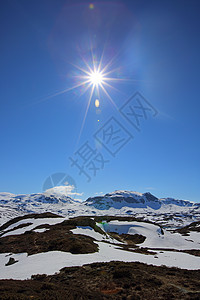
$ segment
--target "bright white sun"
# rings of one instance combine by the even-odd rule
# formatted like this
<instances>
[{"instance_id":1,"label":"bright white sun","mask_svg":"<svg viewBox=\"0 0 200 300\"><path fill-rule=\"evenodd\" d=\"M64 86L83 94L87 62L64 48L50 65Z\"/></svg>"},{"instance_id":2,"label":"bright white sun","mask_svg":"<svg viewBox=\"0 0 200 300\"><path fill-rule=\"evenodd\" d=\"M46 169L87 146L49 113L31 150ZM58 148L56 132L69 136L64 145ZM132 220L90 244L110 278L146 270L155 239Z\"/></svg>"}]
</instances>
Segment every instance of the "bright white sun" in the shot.
<instances>
[{"instance_id":1,"label":"bright white sun","mask_svg":"<svg viewBox=\"0 0 200 300\"><path fill-rule=\"evenodd\" d=\"M103 82L103 76L101 72L97 71L92 71L89 76L89 79L91 83L95 86L98 86L102 84Z\"/></svg>"},{"instance_id":2,"label":"bright white sun","mask_svg":"<svg viewBox=\"0 0 200 300\"><path fill-rule=\"evenodd\" d=\"M67 92L81 87L82 91L80 91L82 97L88 90L89 92L85 98L87 101L87 105L79 135L79 140L81 135L90 105L94 96L97 97L94 103L96 108L99 108L100 104L105 97L106 96L117 110L118 109L109 92L113 89L119 91L109 83L111 82L115 82L117 83L126 80L122 78L110 77L112 73L115 73L118 69L109 70L113 62L113 57L107 64L103 65L102 60L103 62L103 53L98 61L95 57L91 49L92 58L89 63L83 58L83 62L85 65L85 67L81 67L73 64L76 69L80 72L75 76L77 83L73 86L58 92L46 98L50 98Z\"/></svg>"}]
</instances>

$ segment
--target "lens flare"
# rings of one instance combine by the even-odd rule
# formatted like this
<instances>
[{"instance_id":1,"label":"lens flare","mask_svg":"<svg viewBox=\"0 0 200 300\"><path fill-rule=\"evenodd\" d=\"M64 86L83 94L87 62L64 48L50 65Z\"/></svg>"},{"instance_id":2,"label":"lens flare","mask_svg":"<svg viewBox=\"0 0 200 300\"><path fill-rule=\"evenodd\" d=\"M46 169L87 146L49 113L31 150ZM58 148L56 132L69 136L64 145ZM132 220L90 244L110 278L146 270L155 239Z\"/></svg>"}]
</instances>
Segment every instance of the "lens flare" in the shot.
<instances>
[{"instance_id":1,"label":"lens flare","mask_svg":"<svg viewBox=\"0 0 200 300\"><path fill-rule=\"evenodd\" d=\"M100 103L98 99L96 99L95 102L95 107L98 108L100 104Z\"/></svg>"},{"instance_id":2,"label":"lens flare","mask_svg":"<svg viewBox=\"0 0 200 300\"><path fill-rule=\"evenodd\" d=\"M90 10L94 9L94 4L92 2L89 6L89 9L92 9Z\"/></svg>"}]
</instances>

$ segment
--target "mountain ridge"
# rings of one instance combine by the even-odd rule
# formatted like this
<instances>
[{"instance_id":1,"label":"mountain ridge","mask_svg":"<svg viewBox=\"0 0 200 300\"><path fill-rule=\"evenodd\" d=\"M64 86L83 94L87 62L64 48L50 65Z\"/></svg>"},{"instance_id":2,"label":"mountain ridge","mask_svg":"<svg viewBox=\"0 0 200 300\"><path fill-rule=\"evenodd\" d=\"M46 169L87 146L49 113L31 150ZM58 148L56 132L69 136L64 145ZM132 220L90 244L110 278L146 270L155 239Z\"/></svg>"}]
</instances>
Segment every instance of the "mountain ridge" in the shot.
<instances>
[{"instance_id":1,"label":"mountain ridge","mask_svg":"<svg viewBox=\"0 0 200 300\"><path fill-rule=\"evenodd\" d=\"M14 217L21 216L25 214L50 212L64 216L99 215L139 215L144 218L150 217L150 221L156 215L156 219L160 218L161 221L167 218L175 218L181 222L183 218L188 221L185 224L200 219L200 203L194 203L190 201L171 198L158 198L149 192L141 193L130 191L115 190L116 191L102 195L88 198L88 199L82 202L71 198L70 196L58 193L52 194L44 192L45 193L24 194L16 195L9 193L0 193L0 224L5 222Z\"/></svg>"},{"instance_id":2,"label":"mountain ridge","mask_svg":"<svg viewBox=\"0 0 200 300\"><path fill-rule=\"evenodd\" d=\"M161 208L162 205L169 205L171 204L179 206L187 206L191 207L196 205L197 204L187 200L183 200L172 198L158 198L149 192L141 193L129 191L125 191L117 190L114 192L105 194L104 196L91 197L89 198L85 201L88 205L92 205L98 209L102 209L107 208L112 206L116 208L121 208L124 206L129 206L137 208L146 208L149 206L150 208L157 209Z\"/></svg>"}]
</instances>

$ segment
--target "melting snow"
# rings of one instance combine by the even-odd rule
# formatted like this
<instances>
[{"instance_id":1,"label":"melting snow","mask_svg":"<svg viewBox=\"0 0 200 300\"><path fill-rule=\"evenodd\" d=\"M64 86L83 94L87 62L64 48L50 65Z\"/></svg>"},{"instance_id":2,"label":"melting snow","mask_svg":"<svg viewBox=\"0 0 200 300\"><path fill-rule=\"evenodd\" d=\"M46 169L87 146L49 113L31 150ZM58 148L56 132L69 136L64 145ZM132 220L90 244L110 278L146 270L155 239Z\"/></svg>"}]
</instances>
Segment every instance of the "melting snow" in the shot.
<instances>
[{"instance_id":1,"label":"melting snow","mask_svg":"<svg viewBox=\"0 0 200 300\"><path fill-rule=\"evenodd\" d=\"M27 256L27 253L9 255L4 254L0 254L0 279L19 279L23 280L29 278L34 274L45 274L49 275L54 274L64 267L79 266L90 263L97 262L122 261L127 262L141 262L158 266L165 265L170 267L174 266L175 267L190 269L200 269L200 257L193 256L186 253L180 253L168 251L159 251L156 256L148 255L125 251L118 249L113 245L101 242L97 242L99 246L99 252L88 254L74 254L58 251L54 251ZM9 266L5 266L9 259L9 257L12 257L19 262Z\"/></svg>"},{"instance_id":2,"label":"melting snow","mask_svg":"<svg viewBox=\"0 0 200 300\"><path fill-rule=\"evenodd\" d=\"M54 224L60 223L64 221L64 218L45 218L35 219L32 218L28 219L24 219L13 224L8 227L5 231L10 230L12 230L2 235L3 237L11 235L16 235L25 233L25 231L29 231L40 225L48 224L49 225L56 225ZM33 224L17 229L14 230L14 228L18 226L27 223L31 223Z\"/></svg>"},{"instance_id":3,"label":"melting snow","mask_svg":"<svg viewBox=\"0 0 200 300\"><path fill-rule=\"evenodd\" d=\"M117 220L115 221L111 221L108 223L105 222L103 225L105 232L116 232L120 234L124 233L127 234L138 234L142 235L146 237L145 241L141 244L139 244L143 247L154 248L163 248L183 250L190 249L199 249L200 245L200 232L191 232L189 236L183 236L178 233L172 233L163 229L164 234L161 233L161 228L158 226L153 224L142 222L130 222L126 221L122 222Z\"/></svg>"}]
</instances>

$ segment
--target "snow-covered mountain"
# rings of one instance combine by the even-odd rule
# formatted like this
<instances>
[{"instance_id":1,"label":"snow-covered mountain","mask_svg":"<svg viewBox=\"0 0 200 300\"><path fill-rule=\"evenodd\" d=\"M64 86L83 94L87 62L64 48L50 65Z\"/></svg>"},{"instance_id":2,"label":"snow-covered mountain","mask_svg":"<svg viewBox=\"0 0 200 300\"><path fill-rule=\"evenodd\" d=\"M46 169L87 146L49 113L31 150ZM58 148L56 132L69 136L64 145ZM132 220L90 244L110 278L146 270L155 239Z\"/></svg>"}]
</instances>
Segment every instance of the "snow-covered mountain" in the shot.
<instances>
[{"instance_id":1,"label":"snow-covered mountain","mask_svg":"<svg viewBox=\"0 0 200 300\"><path fill-rule=\"evenodd\" d=\"M47 203L52 204L65 203L69 203L75 200L67 196L63 195L52 195L45 193L26 194L18 195L13 194L9 193L0 193L0 204L7 204L11 202L14 204L17 204L14 206L18 206L23 207L21 206L27 207L27 204L30 203L35 206L41 205L38 203Z\"/></svg>"},{"instance_id":2,"label":"snow-covered mountain","mask_svg":"<svg viewBox=\"0 0 200 300\"><path fill-rule=\"evenodd\" d=\"M0 225L12 218L15 217L31 213L35 213L52 212L64 216L78 216L85 215L89 216L96 215L130 215L139 217L143 219L157 222L163 226L171 224L170 226L178 227L189 224L193 221L197 221L200 220L200 204L184 200L179 200L172 198L162 198L160 199L150 193L141 193L129 191L114 191L114 192L95 197L90 197L85 201L81 202L63 194L56 193L52 194L48 192L23 195L16 195L9 193L0 193Z\"/></svg>"},{"instance_id":3,"label":"snow-covered mountain","mask_svg":"<svg viewBox=\"0 0 200 300\"><path fill-rule=\"evenodd\" d=\"M72 206L73 208L78 202L67 196L59 194L39 193L31 194L27 194L17 195L9 193L0 193L0 224L1 224L11 218L29 213L40 213L49 211L50 212L62 213L62 209Z\"/></svg>"},{"instance_id":4,"label":"snow-covered mountain","mask_svg":"<svg viewBox=\"0 0 200 300\"><path fill-rule=\"evenodd\" d=\"M94 206L96 208L101 210L102 209L104 210L113 207L117 209L120 209L125 206L127 207L138 208L151 208L155 210L157 210L164 206L173 205L184 207L191 207L197 205L189 201L183 200L179 200L172 198L165 198L159 199L150 193L149 192L145 193L142 194L137 192L123 191L116 191L111 193L106 194L103 196L101 196L90 198L86 201L86 205Z\"/></svg>"}]
</instances>

